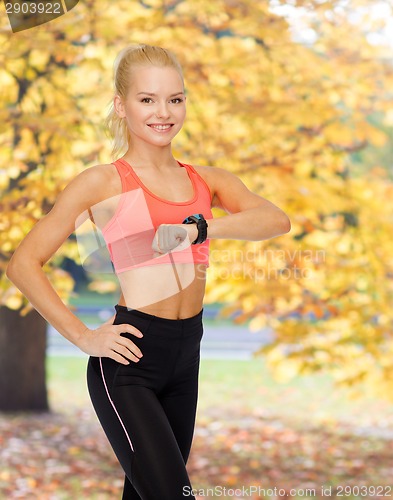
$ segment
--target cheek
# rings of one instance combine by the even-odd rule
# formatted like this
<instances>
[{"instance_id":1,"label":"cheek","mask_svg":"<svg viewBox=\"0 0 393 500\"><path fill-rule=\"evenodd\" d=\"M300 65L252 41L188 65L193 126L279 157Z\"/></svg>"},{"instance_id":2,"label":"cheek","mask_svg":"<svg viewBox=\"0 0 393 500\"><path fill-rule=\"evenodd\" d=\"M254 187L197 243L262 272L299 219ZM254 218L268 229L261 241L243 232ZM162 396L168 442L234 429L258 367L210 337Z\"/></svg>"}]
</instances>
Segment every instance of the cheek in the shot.
<instances>
[{"instance_id":1,"label":"cheek","mask_svg":"<svg viewBox=\"0 0 393 500\"><path fill-rule=\"evenodd\" d=\"M185 108L178 109L176 115L179 120L184 120L186 116L186 108L184 107Z\"/></svg>"},{"instance_id":2,"label":"cheek","mask_svg":"<svg viewBox=\"0 0 393 500\"><path fill-rule=\"evenodd\" d=\"M130 107L127 111L127 114L128 122L135 125L139 122L144 121L148 118L149 114L147 110L148 109L143 109L134 107Z\"/></svg>"}]
</instances>

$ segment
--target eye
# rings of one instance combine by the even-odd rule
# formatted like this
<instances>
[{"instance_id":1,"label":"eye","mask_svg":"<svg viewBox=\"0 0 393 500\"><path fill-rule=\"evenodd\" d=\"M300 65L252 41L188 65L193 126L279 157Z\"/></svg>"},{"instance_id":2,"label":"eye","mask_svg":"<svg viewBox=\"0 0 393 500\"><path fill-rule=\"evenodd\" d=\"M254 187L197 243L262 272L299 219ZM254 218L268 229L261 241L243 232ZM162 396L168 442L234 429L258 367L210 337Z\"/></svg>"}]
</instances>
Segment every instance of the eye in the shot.
<instances>
[{"instance_id":1,"label":"eye","mask_svg":"<svg viewBox=\"0 0 393 500\"><path fill-rule=\"evenodd\" d=\"M150 97L146 97L140 100L142 101L140 102L144 103L148 103L152 102L152 99Z\"/></svg>"},{"instance_id":2,"label":"eye","mask_svg":"<svg viewBox=\"0 0 393 500\"><path fill-rule=\"evenodd\" d=\"M183 99L181 98L175 98L171 100L172 103L177 104L183 102Z\"/></svg>"}]
</instances>

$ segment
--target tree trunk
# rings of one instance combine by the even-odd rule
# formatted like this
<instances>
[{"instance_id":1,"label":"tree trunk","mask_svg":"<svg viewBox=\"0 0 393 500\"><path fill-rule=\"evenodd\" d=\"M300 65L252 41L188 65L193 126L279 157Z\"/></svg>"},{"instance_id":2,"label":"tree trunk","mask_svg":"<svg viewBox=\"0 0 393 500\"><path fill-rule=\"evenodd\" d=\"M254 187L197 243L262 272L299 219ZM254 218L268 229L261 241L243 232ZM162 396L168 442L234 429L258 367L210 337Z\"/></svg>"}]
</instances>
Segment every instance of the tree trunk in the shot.
<instances>
[{"instance_id":1,"label":"tree trunk","mask_svg":"<svg viewBox=\"0 0 393 500\"><path fill-rule=\"evenodd\" d=\"M45 362L46 350L46 338L47 322L37 311L33 310L23 317L19 313L4 306L0 306L0 411L49 411L46 384Z\"/></svg>"}]
</instances>

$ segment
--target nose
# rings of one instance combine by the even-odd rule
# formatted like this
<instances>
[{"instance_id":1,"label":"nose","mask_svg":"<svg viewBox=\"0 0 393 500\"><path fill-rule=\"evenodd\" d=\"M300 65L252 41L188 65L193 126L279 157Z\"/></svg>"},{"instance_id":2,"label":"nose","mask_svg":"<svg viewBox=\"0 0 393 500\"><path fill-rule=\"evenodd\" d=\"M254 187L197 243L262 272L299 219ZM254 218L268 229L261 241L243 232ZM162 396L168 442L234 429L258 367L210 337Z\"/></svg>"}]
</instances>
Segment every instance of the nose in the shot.
<instances>
[{"instance_id":1,"label":"nose","mask_svg":"<svg viewBox=\"0 0 393 500\"><path fill-rule=\"evenodd\" d=\"M170 117L169 116L169 111L166 102L160 102L159 104L158 102L157 108L155 113L157 118L161 118L161 119Z\"/></svg>"}]
</instances>

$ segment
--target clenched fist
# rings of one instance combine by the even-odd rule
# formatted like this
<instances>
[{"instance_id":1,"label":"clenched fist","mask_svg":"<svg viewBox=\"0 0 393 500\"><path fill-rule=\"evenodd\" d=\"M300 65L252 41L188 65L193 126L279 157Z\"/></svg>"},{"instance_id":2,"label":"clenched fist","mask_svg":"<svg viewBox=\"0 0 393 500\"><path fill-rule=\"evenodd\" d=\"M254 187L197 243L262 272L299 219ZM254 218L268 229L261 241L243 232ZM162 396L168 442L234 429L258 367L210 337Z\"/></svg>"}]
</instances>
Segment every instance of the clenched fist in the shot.
<instances>
[{"instance_id":1,"label":"clenched fist","mask_svg":"<svg viewBox=\"0 0 393 500\"><path fill-rule=\"evenodd\" d=\"M188 247L198 237L198 227L194 224L161 224L158 228L153 239L152 248L155 252L162 254L172 251L181 251Z\"/></svg>"}]
</instances>

